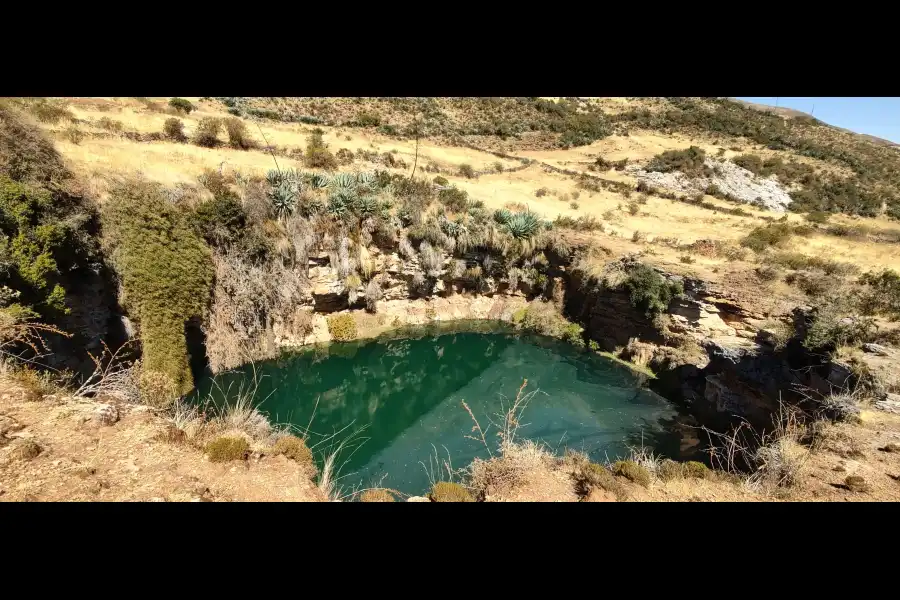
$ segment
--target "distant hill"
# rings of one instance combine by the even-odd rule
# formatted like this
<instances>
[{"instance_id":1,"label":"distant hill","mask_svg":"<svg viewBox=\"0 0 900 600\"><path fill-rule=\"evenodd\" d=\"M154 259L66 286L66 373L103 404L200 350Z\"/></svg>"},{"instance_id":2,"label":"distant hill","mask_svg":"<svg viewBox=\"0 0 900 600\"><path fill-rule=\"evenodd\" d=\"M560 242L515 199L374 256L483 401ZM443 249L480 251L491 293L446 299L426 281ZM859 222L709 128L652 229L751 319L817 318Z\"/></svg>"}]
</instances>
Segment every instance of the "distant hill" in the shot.
<instances>
[{"instance_id":1,"label":"distant hill","mask_svg":"<svg viewBox=\"0 0 900 600\"><path fill-rule=\"evenodd\" d=\"M785 107L775 107L768 105L750 102L734 98L728 98L731 100L754 109L778 115L787 118L792 118L805 117L815 119L812 115L798 110ZM900 144L881 138L867 134L857 132L826 123L817 119L816 120L820 123L841 131L857 135L874 143L890 147L900 148Z\"/></svg>"}]
</instances>

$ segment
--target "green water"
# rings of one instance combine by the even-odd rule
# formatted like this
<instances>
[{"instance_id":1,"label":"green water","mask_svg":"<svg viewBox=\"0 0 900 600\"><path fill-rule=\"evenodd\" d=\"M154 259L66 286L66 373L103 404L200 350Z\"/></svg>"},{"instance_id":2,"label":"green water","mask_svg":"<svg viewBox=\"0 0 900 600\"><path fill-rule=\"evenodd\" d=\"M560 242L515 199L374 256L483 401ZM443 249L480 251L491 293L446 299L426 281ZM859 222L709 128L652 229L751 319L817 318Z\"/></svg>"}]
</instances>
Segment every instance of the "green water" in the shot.
<instances>
[{"instance_id":1,"label":"green water","mask_svg":"<svg viewBox=\"0 0 900 600\"><path fill-rule=\"evenodd\" d=\"M464 399L483 427L514 398L524 379L528 380L526 391L538 391L530 401L521 420L520 437L543 441L558 453L568 447L588 452L595 459L613 458L624 453L628 444L651 446L665 453L668 438L665 425L676 411L660 396L641 387L641 376L609 360L551 339L500 330L472 331L476 324L455 324L454 329L440 328L410 330L388 338L340 344L284 355L278 359L256 364L260 408L276 422L290 422L309 432L309 442L318 457L349 438L338 462L344 462L339 483L345 487L380 485L413 494L425 493L430 484L427 470L436 466L435 451L443 462L449 453L453 468L465 467L474 458L488 455L481 441L468 440L474 423L461 404ZM201 382L198 392L223 397L253 372L248 368L217 376L214 387L210 379ZM497 445L494 427L487 434L488 444Z\"/></svg>"}]
</instances>

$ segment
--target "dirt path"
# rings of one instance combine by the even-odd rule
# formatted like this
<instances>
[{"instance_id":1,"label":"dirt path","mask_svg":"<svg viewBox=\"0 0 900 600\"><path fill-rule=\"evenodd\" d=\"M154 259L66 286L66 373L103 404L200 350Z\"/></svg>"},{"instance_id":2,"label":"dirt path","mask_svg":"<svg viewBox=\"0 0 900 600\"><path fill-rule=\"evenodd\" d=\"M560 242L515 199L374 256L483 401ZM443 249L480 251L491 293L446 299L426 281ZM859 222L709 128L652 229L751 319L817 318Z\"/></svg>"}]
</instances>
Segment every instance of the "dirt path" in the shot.
<instances>
[{"instance_id":1,"label":"dirt path","mask_svg":"<svg viewBox=\"0 0 900 600\"><path fill-rule=\"evenodd\" d=\"M22 389L7 381L0 381L0 501L322 501L323 497L299 464L282 456L252 456L246 461L211 463L200 450L183 443L169 440L169 425L164 419L144 407L118 405L118 421L107 426L97 423L94 417L99 404L49 396L39 401L26 401Z\"/></svg>"}]
</instances>

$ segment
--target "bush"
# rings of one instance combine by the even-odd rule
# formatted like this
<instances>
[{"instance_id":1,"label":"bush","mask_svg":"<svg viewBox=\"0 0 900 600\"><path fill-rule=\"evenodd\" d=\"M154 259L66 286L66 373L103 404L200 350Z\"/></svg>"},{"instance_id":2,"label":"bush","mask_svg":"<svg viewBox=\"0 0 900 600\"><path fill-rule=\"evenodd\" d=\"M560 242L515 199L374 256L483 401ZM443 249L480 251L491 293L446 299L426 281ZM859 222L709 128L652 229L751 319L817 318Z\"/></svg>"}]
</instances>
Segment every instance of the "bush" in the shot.
<instances>
[{"instance_id":1,"label":"bush","mask_svg":"<svg viewBox=\"0 0 900 600\"><path fill-rule=\"evenodd\" d=\"M333 340L338 342L355 340L357 336L357 329L355 320L353 315L349 313L329 316L327 319L328 330L331 335Z\"/></svg>"},{"instance_id":2,"label":"bush","mask_svg":"<svg viewBox=\"0 0 900 600\"><path fill-rule=\"evenodd\" d=\"M361 111L357 116L353 124L359 127L378 127L381 123L381 117L374 113L366 111Z\"/></svg>"},{"instance_id":3,"label":"bush","mask_svg":"<svg viewBox=\"0 0 900 600\"><path fill-rule=\"evenodd\" d=\"M449 184L449 182L445 177L441 176L437 176L433 179L433 183L440 186L445 186Z\"/></svg>"},{"instance_id":4,"label":"bush","mask_svg":"<svg viewBox=\"0 0 900 600\"><path fill-rule=\"evenodd\" d=\"M705 479L710 477L712 473L706 465L697 461L688 461L683 464L683 474L685 478L690 478Z\"/></svg>"},{"instance_id":5,"label":"bush","mask_svg":"<svg viewBox=\"0 0 900 600\"><path fill-rule=\"evenodd\" d=\"M343 165L349 165L353 163L355 158L353 152L346 148L342 148L337 151L335 156L338 161Z\"/></svg>"},{"instance_id":6,"label":"bush","mask_svg":"<svg viewBox=\"0 0 900 600\"><path fill-rule=\"evenodd\" d=\"M596 463L586 463L576 470L574 476L581 494L585 495L589 492L591 488L599 488L611 492L616 495L617 499L622 500L626 497L625 489L608 469L603 466Z\"/></svg>"},{"instance_id":7,"label":"bush","mask_svg":"<svg viewBox=\"0 0 900 600\"><path fill-rule=\"evenodd\" d=\"M177 111L186 114L188 114L194 110L195 108L192 103L187 100L180 98L176 97L169 100L169 106L173 108Z\"/></svg>"},{"instance_id":8,"label":"bush","mask_svg":"<svg viewBox=\"0 0 900 600\"><path fill-rule=\"evenodd\" d=\"M213 270L209 248L191 224L187 210L169 202L158 184L139 181L126 181L110 189L110 197L103 207L102 217L107 244L123 289L122 304L140 324L143 350L143 370L161 373L168 377L179 394L188 393L193 387L193 380L188 363L187 346L184 333L186 320L206 315L211 294Z\"/></svg>"},{"instance_id":9,"label":"bush","mask_svg":"<svg viewBox=\"0 0 900 600\"><path fill-rule=\"evenodd\" d=\"M645 487L649 485L651 478L650 472L644 467L631 460L618 461L612 465L611 470L615 475L624 477L635 483Z\"/></svg>"},{"instance_id":10,"label":"bush","mask_svg":"<svg viewBox=\"0 0 900 600\"><path fill-rule=\"evenodd\" d=\"M815 211L808 213L805 217L808 222L819 224L823 224L827 223L830 218L831 214L827 212L821 211Z\"/></svg>"},{"instance_id":11,"label":"bush","mask_svg":"<svg viewBox=\"0 0 900 600\"><path fill-rule=\"evenodd\" d=\"M65 133L70 142L78 146L84 139L86 135L79 129L75 125L71 125L66 129Z\"/></svg>"},{"instance_id":12,"label":"bush","mask_svg":"<svg viewBox=\"0 0 900 600\"><path fill-rule=\"evenodd\" d=\"M359 500L362 502L395 502L394 496L387 490L379 488L362 491Z\"/></svg>"},{"instance_id":13,"label":"bush","mask_svg":"<svg viewBox=\"0 0 900 600\"><path fill-rule=\"evenodd\" d=\"M756 252L762 252L769 247L778 246L782 246L788 242L795 232L794 228L790 225L786 223L771 223L765 226L756 228L741 241L741 245L749 248Z\"/></svg>"},{"instance_id":14,"label":"bush","mask_svg":"<svg viewBox=\"0 0 900 600\"><path fill-rule=\"evenodd\" d=\"M184 124L180 119L173 117L166 119L163 129L164 135L168 138L178 142L182 142L186 140L186 137L184 133Z\"/></svg>"},{"instance_id":15,"label":"bush","mask_svg":"<svg viewBox=\"0 0 900 600\"><path fill-rule=\"evenodd\" d=\"M657 470L658 477L663 481L669 481L682 478L684 474L683 464L669 459L664 459L660 464Z\"/></svg>"},{"instance_id":16,"label":"bush","mask_svg":"<svg viewBox=\"0 0 900 600\"><path fill-rule=\"evenodd\" d=\"M630 215L634 216L638 214L640 210L640 206L638 202L631 201L628 205L628 211Z\"/></svg>"},{"instance_id":17,"label":"bush","mask_svg":"<svg viewBox=\"0 0 900 600\"><path fill-rule=\"evenodd\" d=\"M338 165L336 157L328 150L323 138L323 133L321 129L316 128L308 138L306 153L304 159L306 166L312 168L328 170L332 170L336 169Z\"/></svg>"},{"instance_id":18,"label":"bush","mask_svg":"<svg viewBox=\"0 0 900 600\"><path fill-rule=\"evenodd\" d=\"M192 142L199 146L211 148L217 146L219 142L218 138L218 134L222 126L221 119L210 117L206 117L200 120Z\"/></svg>"},{"instance_id":19,"label":"bush","mask_svg":"<svg viewBox=\"0 0 900 600\"><path fill-rule=\"evenodd\" d=\"M469 178L473 178L475 175L474 171L471 165L467 164L460 164L459 167L459 174L464 177Z\"/></svg>"},{"instance_id":20,"label":"bush","mask_svg":"<svg viewBox=\"0 0 900 600\"><path fill-rule=\"evenodd\" d=\"M278 438L273 446L272 451L274 455L283 455L299 464L313 466L314 462L312 452L303 440L293 435L285 435Z\"/></svg>"},{"instance_id":21,"label":"bush","mask_svg":"<svg viewBox=\"0 0 900 600\"><path fill-rule=\"evenodd\" d=\"M675 298L683 294L683 285L679 282L669 282L653 269L647 265L641 264L629 269L627 278L622 285L629 293L632 306L643 310L647 316L651 317L666 311L671 301Z\"/></svg>"},{"instance_id":22,"label":"bush","mask_svg":"<svg viewBox=\"0 0 900 600\"><path fill-rule=\"evenodd\" d=\"M229 137L229 145L233 148L245 150L252 148L256 145L250 137L247 131L245 123L240 119L235 117L231 117L224 120L224 125Z\"/></svg>"},{"instance_id":23,"label":"bush","mask_svg":"<svg viewBox=\"0 0 900 600\"><path fill-rule=\"evenodd\" d=\"M513 320L520 328L547 336L558 338L583 348L584 342L582 336L584 328L575 323L571 323L561 315L558 308L552 303L537 299L530 302L523 312L516 314Z\"/></svg>"},{"instance_id":24,"label":"bush","mask_svg":"<svg viewBox=\"0 0 900 600\"><path fill-rule=\"evenodd\" d=\"M235 437L223 436L212 441L207 444L205 451L211 462L225 462L237 460L244 460L249 456L250 448L248 442L242 437Z\"/></svg>"},{"instance_id":25,"label":"bush","mask_svg":"<svg viewBox=\"0 0 900 600\"><path fill-rule=\"evenodd\" d=\"M890 268L877 273L872 272L862 275L858 282L866 287L863 293L862 304L863 310L869 314L882 314L895 319L900 319L900 274Z\"/></svg>"},{"instance_id":26,"label":"bush","mask_svg":"<svg viewBox=\"0 0 900 600\"><path fill-rule=\"evenodd\" d=\"M455 187L450 187L442 190L439 193L439 199L441 203L454 212L464 212L468 206L468 193Z\"/></svg>"},{"instance_id":27,"label":"bush","mask_svg":"<svg viewBox=\"0 0 900 600\"><path fill-rule=\"evenodd\" d=\"M685 150L672 150L666 151L654 157L649 163L646 170L653 172L666 172L679 171L689 176L708 177L712 174L712 170L705 165L706 152L695 145Z\"/></svg>"},{"instance_id":28,"label":"bush","mask_svg":"<svg viewBox=\"0 0 900 600\"><path fill-rule=\"evenodd\" d=\"M579 203L574 201L573 200L570 204L570 208L573 210L578 210L579 208Z\"/></svg>"},{"instance_id":29,"label":"bush","mask_svg":"<svg viewBox=\"0 0 900 600\"><path fill-rule=\"evenodd\" d=\"M537 197L541 197L546 196L549 192L548 188L543 187L536 190L535 195Z\"/></svg>"},{"instance_id":30,"label":"bush","mask_svg":"<svg viewBox=\"0 0 900 600\"><path fill-rule=\"evenodd\" d=\"M430 499L434 502L474 502L474 499L465 487L456 483L442 481L434 484L430 494Z\"/></svg>"}]
</instances>

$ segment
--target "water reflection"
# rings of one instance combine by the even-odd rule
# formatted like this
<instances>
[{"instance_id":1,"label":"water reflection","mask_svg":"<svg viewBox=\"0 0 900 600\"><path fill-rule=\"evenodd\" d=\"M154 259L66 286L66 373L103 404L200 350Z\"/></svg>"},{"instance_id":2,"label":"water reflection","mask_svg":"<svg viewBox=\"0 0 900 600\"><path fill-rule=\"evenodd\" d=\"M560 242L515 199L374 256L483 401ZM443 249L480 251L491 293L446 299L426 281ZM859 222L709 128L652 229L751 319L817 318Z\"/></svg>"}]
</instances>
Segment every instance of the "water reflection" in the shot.
<instances>
[{"instance_id":1,"label":"water reflection","mask_svg":"<svg viewBox=\"0 0 900 600\"><path fill-rule=\"evenodd\" d=\"M542 441L555 448L571 447L586 451L598 459L618 455L643 432L646 446L658 443L671 446L664 420L675 416L672 407L654 392L638 387L640 381L631 371L613 362L550 339L501 331L468 332L457 323L450 331L434 327L400 333L410 336L320 347L256 365L262 409L277 420L291 422L305 428L312 418L311 431L324 435L343 430L366 427L364 434L344 467L345 484L377 480L386 474L383 484L411 493L422 493L429 482L420 462L427 462L434 448L447 448L457 468L486 453L482 444L466 438L474 425L460 402L465 400L484 427L502 409L503 399L514 397L524 378L529 380L528 390L541 389L527 408L519 435ZM247 374L237 372L219 376L221 389ZM489 431L490 443L496 442L493 431ZM203 381L200 392L211 384Z\"/></svg>"}]
</instances>

